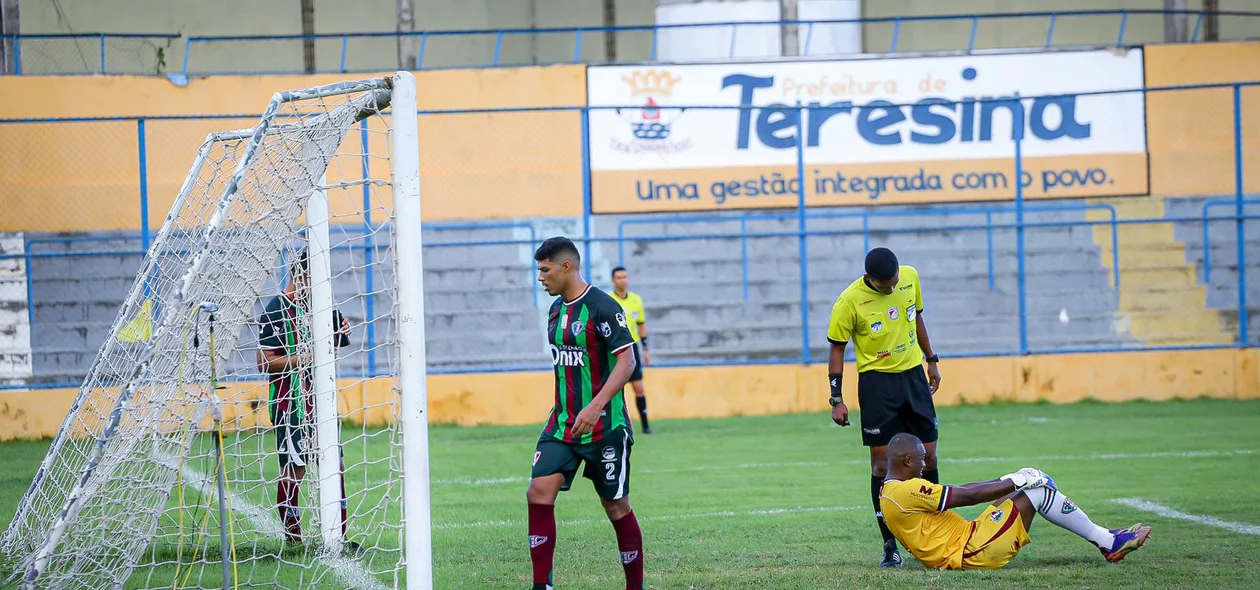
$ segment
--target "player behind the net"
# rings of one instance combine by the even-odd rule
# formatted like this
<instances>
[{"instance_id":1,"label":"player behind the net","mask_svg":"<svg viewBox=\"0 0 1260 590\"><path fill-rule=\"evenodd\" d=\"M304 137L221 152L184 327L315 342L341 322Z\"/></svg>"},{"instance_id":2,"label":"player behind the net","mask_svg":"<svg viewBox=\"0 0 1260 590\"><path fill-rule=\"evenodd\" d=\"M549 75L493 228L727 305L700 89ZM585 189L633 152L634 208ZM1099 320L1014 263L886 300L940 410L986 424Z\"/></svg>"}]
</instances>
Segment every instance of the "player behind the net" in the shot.
<instances>
[{"instance_id":1,"label":"player behind the net","mask_svg":"<svg viewBox=\"0 0 1260 590\"><path fill-rule=\"evenodd\" d=\"M309 260L307 252L302 250L290 268L290 281L279 295L269 301L259 321L260 326L258 362L269 381L268 415L275 432L280 475L277 485L277 506L287 543L302 543L300 485L304 477L307 464L319 459L315 447L314 397L311 387L313 379L313 356L310 320ZM335 339L337 347L349 346L350 324L338 311L334 310ZM339 466L341 478L341 525L343 538L347 529L347 508L343 460ZM358 544L346 540L344 547L352 551L358 550Z\"/></svg>"},{"instance_id":2,"label":"player behind the net","mask_svg":"<svg viewBox=\"0 0 1260 590\"><path fill-rule=\"evenodd\" d=\"M631 335L621 306L606 293L588 284L580 274L580 256L573 242L562 236L547 239L535 252L539 280L548 294L557 297L548 312L547 339L555 374L555 402L534 452L531 480L527 490L529 542L535 590L550 590L553 586L552 568L556 541L555 501L560 491L569 490L580 466L584 477L591 480L616 534L628 589L642 590L644 575L642 535L629 501L632 430L623 390L635 367Z\"/></svg>"},{"instance_id":3,"label":"player behind the net","mask_svg":"<svg viewBox=\"0 0 1260 590\"><path fill-rule=\"evenodd\" d=\"M1025 468L994 480L957 485L941 485L922 478L926 453L923 443L913 435L900 432L888 444L888 472L879 497L885 523L902 545L927 567L943 569L994 569L1003 567L1017 555L1021 548L1031 543L1028 533L1035 513L1080 536L1099 549L1106 561L1119 562L1129 553L1141 547L1150 535L1151 527L1138 523L1124 529L1107 529L1094 524L1082 510L1060 491L1050 477L1037 469ZM969 521L949 509L991 502L976 520Z\"/></svg>"}]
</instances>

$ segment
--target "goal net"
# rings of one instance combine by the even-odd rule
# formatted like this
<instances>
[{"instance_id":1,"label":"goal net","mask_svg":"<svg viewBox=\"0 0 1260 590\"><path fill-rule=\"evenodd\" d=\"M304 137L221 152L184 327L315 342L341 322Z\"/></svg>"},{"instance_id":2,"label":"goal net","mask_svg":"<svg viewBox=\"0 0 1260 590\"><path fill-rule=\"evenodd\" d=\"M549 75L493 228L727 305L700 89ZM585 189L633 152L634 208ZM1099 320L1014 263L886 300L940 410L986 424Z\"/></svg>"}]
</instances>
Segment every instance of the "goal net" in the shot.
<instances>
[{"instance_id":1,"label":"goal net","mask_svg":"<svg viewBox=\"0 0 1260 590\"><path fill-rule=\"evenodd\" d=\"M211 134L203 143L168 217L148 251L129 296L0 544L9 583L41 588L428 588L431 583L423 310L415 80L402 71L392 76L277 93L254 128Z\"/></svg>"}]
</instances>

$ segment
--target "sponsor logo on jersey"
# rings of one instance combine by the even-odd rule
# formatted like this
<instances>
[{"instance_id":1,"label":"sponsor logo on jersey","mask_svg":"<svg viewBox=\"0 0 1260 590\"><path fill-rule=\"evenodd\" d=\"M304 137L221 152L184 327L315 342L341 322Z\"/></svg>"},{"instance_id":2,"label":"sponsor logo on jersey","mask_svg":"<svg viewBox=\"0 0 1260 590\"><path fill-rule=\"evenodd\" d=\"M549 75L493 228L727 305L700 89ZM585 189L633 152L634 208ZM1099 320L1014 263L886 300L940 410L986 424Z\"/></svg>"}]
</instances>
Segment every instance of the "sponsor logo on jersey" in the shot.
<instances>
[{"instance_id":1,"label":"sponsor logo on jersey","mask_svg":"<svg viewBox=\"0 0 1260 590\"><path fill-rule=\"evenodd\" d=\"M1004 511L1000 510L995 510L988 516L992 521L999 524L1002 520L1004 515Z\"/></svg>"},{"instance_id":2,"label":"sponsor logo on jersey","mask_svg":"<svg viewBox=\"0 0 1260 590\"><path fill-rule=\"evenodd\" d=\"M874 321L870 326L870 328L873 333L877 333L881 331L883 326L882 321Z\"/></svg>"},{"instance_id":3,"label":"sponsor logo on jersey","mask_svg":"<svg viewBox=\"0 0 1260 590\"><path fill-rule=\"evenodd\" d=\"M605 338L609 338L612 334L612 330L610 325L608 322L604 322L599 324L599 328L600 332Z\"/></svg>"},{"instance_id":4,"label":"sponsor logo on jersey","mask_svg":"<svg viewBox=\"0 0 1260 590\"><path fill-rule=\"evenodd\" d=\"M615 317L618 325L624 328L627 327L627 322L624 314L618 312Z\"/></svg>"},{"instance_id":5,"label":"sponsor logo on jersey","mask_svg":"<svg viewBox=\"0 0 1260 590\"><path fill-rule=\"evenodd\" d=\"M914 284L910 283L911 284L902 285L898 287L898 290L903 291L913 288Z\"/></svg>"},{"instance_id":6,"label":"sponsor logo on jersey","mask_svg":"<svg viewBox=\"0 0 1260 590\"><path fill-rule=\"evenodd\" d=\"M917 311L916 306L913 304L907 306L906 311L906 317L909 322L914 322L916 317Z\"/></svg>"},{"instance_id":7,"label":"sponsor logo on jersey","mask_svg":"<svg viewBox=\"0 0 1260 590\"><path fill-rule=\"evenodd\" d=\"M899 308L895 306L887 308L887 312L889 319L893 320L897 320L899 316Z\"/></svg>"},{"instance_id":8,"label":"sponsor logo on jersey","mask_svg":"<svg viewBox=\"0 0 1260 590\"><path fill-rule=\"evenodd\" d=\"M885 358L891 356L891 353L887 350L882 350L877 353L876 358L876 359L880 359Z\"/></svg>"},{"instance_id":9,"label":"sponsor logo on jersey","mask_svg":"<svg viewBox=\"0 0 1260 590\"><path fill-rule=\"evenodd\" d=\"M575 321L571 325L571 331L574 336L578 336L585 328L585 323L581 321Z\"/></svg>"},{"instance_id":10,"label":"sponsor logo on jersey","mask_svg":"<svg viewBox=\"0 0 1260 590\"><path fill-rule=\"evenodd\" d=\"M555 345L551 345L550 350L553 362L553 366L574 367L586 367L586 349L572 345L565 345L558 347Z\"/></svg>"}]
</instances>

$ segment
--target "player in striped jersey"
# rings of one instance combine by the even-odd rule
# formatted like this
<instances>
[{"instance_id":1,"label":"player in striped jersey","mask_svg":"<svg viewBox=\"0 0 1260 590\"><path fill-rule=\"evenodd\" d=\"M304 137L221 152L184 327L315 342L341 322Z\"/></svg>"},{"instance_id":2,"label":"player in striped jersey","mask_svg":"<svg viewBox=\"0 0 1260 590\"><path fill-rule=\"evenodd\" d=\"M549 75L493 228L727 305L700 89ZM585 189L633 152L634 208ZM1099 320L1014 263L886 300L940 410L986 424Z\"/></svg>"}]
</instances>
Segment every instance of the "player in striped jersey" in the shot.
<instances>
[{"instance_id":1,"label":"player in striped jersey","mask_svg":"<svg viewBox=\"0 0 1260 590\"><path fill-rule=\"evenodd\" d=\"M539 280L549 295L557 296L548 313L547 338L555 373L555 402L534 453L531 481L527 491L529 540L535 590L551 590L556 531L554 504L559 492L568 490L583 463L582 475L592 481L616 533L628 589L643 589L642 534L629 502L630 458L633 436L623 390L636 364L631 349L633 342L622 307L606 293L586 283L580 273L580 255L572 241L560 236L546 240L535 253Z\"/></svg>"},{"instance_id":2,"label":"player in striped jersey","mask_svg":"<svg viewBox=\"0 0 1260 590\"><path fill-rule=\"evenodd\" d=\"M280 475L277 484L277 507L283 526L286 543L302 543L301 517L299 489L308 464L316 460L317 451L314 445L314 404L311 382L313 378L312 351L309 311L309 258L306 250L302 250L290 269L291 280L281 293L269 301L259 321L260 326L258 360L261 370L269 376L268 415L275 432ZM337 348L349 346L350 324L335 308L332 314ZM343 461L340 466L341 487L342 535L347 531L347 510ZM346 541L346 547L357 551L357 543Z\"/></svg>"}]
</instances>

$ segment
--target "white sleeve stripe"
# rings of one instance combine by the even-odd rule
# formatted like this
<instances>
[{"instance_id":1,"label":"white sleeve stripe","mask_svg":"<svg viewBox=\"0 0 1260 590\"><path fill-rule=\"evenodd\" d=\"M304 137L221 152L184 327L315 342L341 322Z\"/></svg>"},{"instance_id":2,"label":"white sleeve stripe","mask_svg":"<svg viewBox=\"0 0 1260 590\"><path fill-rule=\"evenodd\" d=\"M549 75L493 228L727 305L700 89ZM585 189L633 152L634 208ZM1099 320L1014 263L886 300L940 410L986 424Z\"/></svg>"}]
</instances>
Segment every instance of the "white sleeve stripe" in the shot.
<instances>
[{"instance_id":1,"label":"white sleeve stripe","mask_svg":"<svg viewBox=\"0 0 1260 590\"><path fill-rule=\"evenodd\" d=\"M942 512L946 510L946 508L951 490L950 486L943 486L941 495L941 499L938 508L938 512Z\"/></svg>"},{"instance_id":2,"label":"white sleeve stripe","mask_svg":"<svg viewBox=\"0 0 1260 590\"><path fill-rule=\"evenodd\" d=\"M614 355L621 351L626 349L634 345L635 343L636 342L632 341L631 342L615 349L612 352Z\"/></svg>"}]
</instances>

